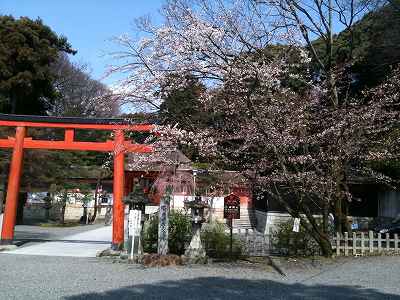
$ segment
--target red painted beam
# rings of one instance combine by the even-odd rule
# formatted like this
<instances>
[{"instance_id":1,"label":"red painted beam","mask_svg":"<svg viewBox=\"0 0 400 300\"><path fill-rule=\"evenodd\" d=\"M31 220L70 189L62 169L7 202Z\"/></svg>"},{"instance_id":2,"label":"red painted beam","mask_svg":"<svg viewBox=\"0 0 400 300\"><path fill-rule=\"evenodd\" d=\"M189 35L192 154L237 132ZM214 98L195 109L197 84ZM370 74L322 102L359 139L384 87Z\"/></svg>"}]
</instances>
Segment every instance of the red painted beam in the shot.
<instances>
[{"instance_id":1,"label":"red painted beam","mask_svg":"<svg viewBox=\"0 0 400 300\"><path fill-rule=\"evenodd\" d=\"M10 172L9 176L7 194L5 206L4 216L1 234L1 244L7 244L12 243L14 236L14 230L16 219L18 200L20 185L20 179L22 170L23 158L23 149L24 139L26 132L26 127L17 127L16 132L15 145L13 151L10 168Z\"/></svg>"},{"instance_id":2,"label":"red painted beam","mask_svg":"<svg viewBox=\"0 0 400 300\"><path fill-rule=\"evenodd\" d=\"M36 149L59 150L80 150L89 151L110 152L114 151L114 141L98 142L71 142L69 136L66 141L33 140L32 138L25 138L23 143L23 147L27 149ZM122 145L122 149L126 152L149 153L153 152L153 147L151 145L139 144L134 144L129 141L124 141ZM15 138L9 138L7 139L0 139L0 148L13 148L15 144Z\"/></svg>"},{"instance_id":3,"label":"red painted beam","mask_svg":"<svg viewBox=\"0 0 400 300\"><path fill-rule=\"evenodd\" d=\"M38 122L34 122L14 121L0 120L0 126L8 126L15 127L22 126L29 127L52 128L67 128L76 129L109 130L118 130L116 129L122 130L129 131L150 132L154 130L156 126L149 124L84 124L54 123Z\"/></svg>"}]
</instances>

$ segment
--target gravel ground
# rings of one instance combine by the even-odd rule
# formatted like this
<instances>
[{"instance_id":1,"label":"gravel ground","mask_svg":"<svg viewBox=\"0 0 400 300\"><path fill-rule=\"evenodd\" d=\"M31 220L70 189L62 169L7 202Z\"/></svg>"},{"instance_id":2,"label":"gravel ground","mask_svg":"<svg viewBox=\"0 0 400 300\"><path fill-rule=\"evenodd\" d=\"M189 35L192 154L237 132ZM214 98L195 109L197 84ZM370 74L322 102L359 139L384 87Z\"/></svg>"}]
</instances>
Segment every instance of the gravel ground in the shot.
<instances>
[{"instance_id":1,"label":"gravel ground","mask_svg":"<svg viewBox=\"0 0 400 300\"><path fill-rule=\"evenodd\" d=\"M281 262L281 266L287 276L283 277L266 265L242 264L221 264L190 267L144 268L140 266L121 263L114 263L110 260L54 257L47 257L0 254L0 299L66 299L70 300L87 299L258 299L400 299L400 279L399 257L377 257L337 260L332 262L314 263L299 261Z\"/></svg>"}]
</instances>

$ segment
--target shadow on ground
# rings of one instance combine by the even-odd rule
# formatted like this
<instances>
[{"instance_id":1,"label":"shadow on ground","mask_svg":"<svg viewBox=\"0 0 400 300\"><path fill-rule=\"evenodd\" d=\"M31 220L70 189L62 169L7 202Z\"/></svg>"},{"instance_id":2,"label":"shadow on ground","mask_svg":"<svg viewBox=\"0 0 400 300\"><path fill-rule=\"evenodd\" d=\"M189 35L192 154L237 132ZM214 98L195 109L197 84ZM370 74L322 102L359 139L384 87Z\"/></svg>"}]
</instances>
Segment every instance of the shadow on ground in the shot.
<instances>
[{"instance_id":1,"label":"shadow on ground","mask_svg":"<svg viewBox=\"0 0 400 300\"><path fill-rule=\"evenodd\" d=\"M90 299L116 299L120 300L131 299L333 299L337 300L378 299L400 299L398 295L387 294L371 289L366 289L355 286L339 286L317 285L310 286L298 283L291 284L267 280L257 280L231 279L220 277L202 277L204 278L189 279L177 281L165 281L152 284L144 284L125 287L104 292L94 293L87 293L63 298L67 300Z\"/></svg>"},{"instance_id":2,"label":"shadow on ground","mask_svg":"<svg viewBox=\"0 0 400 300\"><path fill-rule=\"evenodd\" d=\"M15 233L15 238L16 240L35 239L50 239L52 235L50 233L46 232L40 232L26 231L16 230Z\"/></svg>"}]
</instances>

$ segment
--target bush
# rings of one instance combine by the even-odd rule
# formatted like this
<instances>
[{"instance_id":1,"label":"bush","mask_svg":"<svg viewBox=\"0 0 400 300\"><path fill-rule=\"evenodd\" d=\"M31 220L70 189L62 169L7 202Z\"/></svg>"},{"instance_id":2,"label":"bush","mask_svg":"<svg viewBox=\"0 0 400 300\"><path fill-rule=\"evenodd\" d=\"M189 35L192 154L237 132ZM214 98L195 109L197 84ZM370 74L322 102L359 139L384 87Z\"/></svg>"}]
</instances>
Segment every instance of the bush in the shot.
<instances>
[{"instance_id":1,"label":"bush","mask_svg":"<svg viewBox=\"0 0 400 300\"><path fill-rule=\"evenodd\" d=\"M300 225L300 229L299 232L293 232L293 219L292 219L284 223L282 223L277 226L277 230L273 231L272 242L273 248L277 250L281 255L294 256L311 256L319 254L320 250L319 246L314 239L314 238L307 233L304 227Z\"/></svg>"},{"instance_id":2,"label":"bush","mask_svg":"<svg viewBox=\"0 0 400 300\"><path fill-rule=\"evenodd\" d=\"M183 213L178 211L173 211L170 213L169 236L169 252L175 254L180 255L184 254L186 246L190 243L192 235L192 225L191 218Z\"/></svg>"},{"instance_id":3,"label":"bush","mask_svg":"<svg viewBox=\"0 0 400 300\"><path fill-rule=\"evenodd\" d=\"M209 257L218 258L230 258L230 234L226 232L225 233L226 225L216 222L211 224L206 224L203 228L201 238L207 254ZM243 249L241 241L233 236L233 254L232 258L236 259L242 256Z\"/></svg>"},{"instance_id":4,"label":"bush","mask_svg":"<svg viewBox=\"0 0 400 300\"><path fill-rule=\"evenodd\" d=\"M178 211L171 211L169 215L168 245L170 253L180 255L184 254L186 245L190 243L191 235L191 221L189 217L183 213ZM144 252L151 253L156 253L158 245L158 215L152 217L147 221L145 222L142 239L143 247Z\"/></svg>"},{"instance_id":5,"label":"bush","mask_svg":"<svg viewBox=\"0 0 400 300\"><path fill-rule=\"evenodd\" d=\"M145 221L143 230L142 239L143 251L146 253L157 253L158 233L158 216L151 216L150 219Z\"/></svg>"}]
</instances>

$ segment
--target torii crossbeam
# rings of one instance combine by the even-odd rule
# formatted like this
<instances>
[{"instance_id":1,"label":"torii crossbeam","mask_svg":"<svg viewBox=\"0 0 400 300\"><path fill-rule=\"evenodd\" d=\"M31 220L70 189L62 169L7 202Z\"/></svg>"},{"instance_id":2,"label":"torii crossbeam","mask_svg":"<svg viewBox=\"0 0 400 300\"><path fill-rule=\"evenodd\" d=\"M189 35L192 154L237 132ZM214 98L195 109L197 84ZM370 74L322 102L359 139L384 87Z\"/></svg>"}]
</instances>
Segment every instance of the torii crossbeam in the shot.
<instances>
[{"instance_id":1,"label":"torii crossbeam","mask_svg":"<svg viewBox=\"0 0 400 300\"><path fill-rule=\"evenodd\" d=\"M13 242L21 174L23 165L23 155L24 149L70 150L77 150L110 152L114 153L113 205L112 249L118 250L123 247L124 237L124 206L123 202L124 184L124 158L126 152L149 153L153 151L152 145L137 144L125 140L124 133L133 131L144 132L152 132L155 125L147 124L130 124L129 120L121 119L92 119L69 117L53 117L0 114L0 126L16 127L15 137L9 137L6 139L0 139L0 148L13 148L9 176L6 201L0 244L9 244ZM114 133L114 140L108 140L105 142L91 142L75 141L74 136L75 129L113 131ZM60 141L44 140L37 140L26 136L28 127L45 128L58 128L65 129L64 140Z\"/></svg>"}]
</instances>

